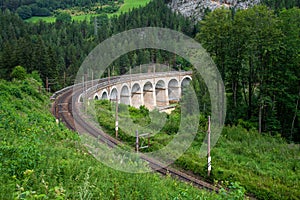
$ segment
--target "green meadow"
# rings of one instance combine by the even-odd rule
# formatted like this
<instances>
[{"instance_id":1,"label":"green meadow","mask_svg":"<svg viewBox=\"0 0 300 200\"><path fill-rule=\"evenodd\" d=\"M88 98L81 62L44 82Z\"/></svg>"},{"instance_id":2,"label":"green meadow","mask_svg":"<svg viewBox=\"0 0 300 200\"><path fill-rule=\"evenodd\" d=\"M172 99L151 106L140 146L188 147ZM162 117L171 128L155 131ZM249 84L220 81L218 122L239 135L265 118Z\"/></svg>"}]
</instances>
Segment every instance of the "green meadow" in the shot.
<instances>
[{"instance_id":1,"label":"green meadow","mask_svg":"<svg viewBox=\"0 0 300 200\"><path fill-rule=\"evenodd\" d=\"M141 7L146 5L152 0L124 0L124 3L117 12L109 14L107 15L110 17L117 15L117 16L121 14L129 11L135 8ZM35 16L25 20L28 22L35 23L41 20L50 23L55 22L56 18L55 16L41 17ZM72 16L72 18L73 20L78 21L90 20L90 18L96 16L100 14L82 14L84 15L80 15Z\"/></svg>"}]
</instances>

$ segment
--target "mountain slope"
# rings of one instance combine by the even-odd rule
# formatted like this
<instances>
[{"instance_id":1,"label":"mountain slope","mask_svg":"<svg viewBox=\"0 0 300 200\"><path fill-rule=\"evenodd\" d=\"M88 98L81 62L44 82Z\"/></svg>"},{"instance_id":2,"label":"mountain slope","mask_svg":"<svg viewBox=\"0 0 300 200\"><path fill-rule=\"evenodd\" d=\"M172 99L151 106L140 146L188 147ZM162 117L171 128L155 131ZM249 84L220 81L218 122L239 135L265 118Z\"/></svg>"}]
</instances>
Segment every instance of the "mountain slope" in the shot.
<instances>
[{"instance_id":1,"label":"mountain slope","mask_svg":"<svg viewBox=\"0 0 300 200\"><path fill-rule=\"evenodd\" d=\"M207 11L212 11L218 8L224 7L227 8L243 9L247 9L247 8L257 4L260 3L260 0L192 0L194 1L186 0L172 0L169 4L169 6L174 10L172 11L178 12L185 16L193 19L194 20L201 20L204 16Z\"/></svg>"}]
</instances>

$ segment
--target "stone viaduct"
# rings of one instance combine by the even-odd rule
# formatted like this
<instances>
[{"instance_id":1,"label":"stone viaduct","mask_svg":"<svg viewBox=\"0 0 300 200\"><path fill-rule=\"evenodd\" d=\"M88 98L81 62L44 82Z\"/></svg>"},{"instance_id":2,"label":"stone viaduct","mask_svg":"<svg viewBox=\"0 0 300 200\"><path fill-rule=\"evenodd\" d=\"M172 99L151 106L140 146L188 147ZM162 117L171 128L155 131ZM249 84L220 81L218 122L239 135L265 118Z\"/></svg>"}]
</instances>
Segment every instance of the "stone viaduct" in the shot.
<instances>
[{"instance_id":1,"label":"stone viaduct","mask_svg":"<svg viewBox=\"0 0 300 200\"><path fill-rule=\"evenodd\" d=\"M178 102L181 96L182 87L189 84L192 79L192 71L170 71L168 72L156 72L125 75L114 77L107 78L103 81L86 90L86 93L81 95L85 95L89 99L93 99L98 100L103 99L107 99L111 101L118 101L118 103L122 103L139 108L141 105L145 105L149 110L153 110L155 108L163 108L168 106L174 102Z\"/></svg>"}]
</instances>

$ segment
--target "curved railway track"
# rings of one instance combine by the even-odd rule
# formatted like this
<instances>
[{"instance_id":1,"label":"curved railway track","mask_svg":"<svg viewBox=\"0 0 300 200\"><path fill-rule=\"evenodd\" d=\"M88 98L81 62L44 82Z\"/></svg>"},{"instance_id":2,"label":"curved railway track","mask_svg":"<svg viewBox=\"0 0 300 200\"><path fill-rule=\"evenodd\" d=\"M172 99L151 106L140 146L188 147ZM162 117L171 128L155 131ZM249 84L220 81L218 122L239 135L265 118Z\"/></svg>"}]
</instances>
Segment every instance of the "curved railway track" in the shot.
<instances>
[{"instance_id":1,"label":"curved railway track","mask_svg":"<svg viewBox=\"0 0 300 200\"><path fill-rule=\"evenodd\" d=\"M109 147L113 148L118 145L122 142L114 138L100 130L96 128L87 122L79 115L74 118L72 115L72 98L74 94L78 97L80 92L74 92L72 87L65 90L58 94L52 106L52 112L55 117L61 121L70 129L74 130L74 131L78 130L79 132L83 131L88 133L93 136L100 139L100 141L106 143ZM183 181L190 183L199 188L206 189L210 191L214 191L218 192L218 188L204 181L198 179L180 171L170 167L161 167L161 164L155 160L149 158L141 154L141 158L148 162L150 167L151 167L161 174L164 175L169 175ZM75 119L76 121L76 128L75 125Z\"/></svg>"}]
</instances>

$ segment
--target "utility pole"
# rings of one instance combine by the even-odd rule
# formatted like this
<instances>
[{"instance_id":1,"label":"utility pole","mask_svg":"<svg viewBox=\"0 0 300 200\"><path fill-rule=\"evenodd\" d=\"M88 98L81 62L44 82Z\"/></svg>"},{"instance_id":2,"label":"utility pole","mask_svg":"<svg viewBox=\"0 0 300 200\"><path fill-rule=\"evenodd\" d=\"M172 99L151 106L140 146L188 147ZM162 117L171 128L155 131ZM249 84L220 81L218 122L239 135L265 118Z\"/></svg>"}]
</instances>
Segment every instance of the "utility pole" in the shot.
<instances>
[{"instance_id":1,"label":"utility pole","mask_svg":"<svg viewBox=\"0 0 300 200\"><path fill-rule=\"evenodd\" d=\"M130 85L129 85L131 89L132 87L132 75L131 66L129 66L130 80ZM129 103L130 103L130 102L129 101Z\"/></svg>"},{"instance_id":2,"label":"utility pole","mask_svg":"<svg viewBox=\"0 0 300 200\"><path fill-rule=\"evenodd\" d=\"M210 139L211 129L211 125L210 116L208 116L208 146L207 150L208 154L208 161L207 159L208 163L208 176L210 176L211 170L211 163L210 148Z\"/></svg>"},{"instance_id":3,"label":"utility pole","mask_svg":"<svg viewBox=\"0 0 300 200\"><path fill-rule=\"evenodd\" d=\"M116 98L116 111L115 118L116 118L115 121L116 119L115 124L115 137L118 138L118 95Z\"/></svg>"},{"instance_id":4,"label":"utility pole","mask_svg":"<svg viewBox=\"0 0 300 200\"><path fill-rule=\"evenodd\" d=\"M48 77L46 77L46 91L49 92L49 88Z\"/></svg>"},{"instance_id":5,"label":"utility pole","mask_svg":"<svg viewBox=\"0 0 300 200\"><path fill-rule=\"evenodd\" d=\"M110 86L110 69L108 67L108 83Z\"/></svg>"},{"instance_id":6,"label":"utility pole","mask_svg":"<svg viewBox=\"0 0 300 200\"><path fill-rule=\"evenodd\" d=\"M46 79L46 90L47 92L51 92L51 90L50 86L56 84L57 84L57 80L56 82L55 79L49 79L47 76Z\"/></svg>"},{"instance_id":7,"label":"utility pole","mask_svg":"<svg viewBox=\"0 0 300 200\"><path fill-rule=\"evenodd\" d=\"M86 114L87 113L88 105L87 90L87 78L88 74L86 72L84 75L84 105L86 102L85 109Z\"/></svg>"},{"instance_id":8,"label":"utility pole","mask_svg":"<svg viewBox=\"0 0 300 200\"><path fill-rule=\"evenodd\" d=\"M94 34L97 38L98 34L98 24L96 16L94 19Z\"/></svg>"},{"instance_id":9,"label":"utility pole","mask_svg":"<svg viewBox=\"0 0 300 200\"><path fill-rule=\"evenodd\" d=\"M94 77L93 71L92 69L91 75L92 77L91 76L92 80L92 88L94 85L93 80L94 82L93 78L94 80L93 75Z\"/></svg>"},{"instance_id":10,"label":"utility pole","mask_svg":"<svg viewBox=\"0 0 300 200\"><path fill-rule=\"evenodd\" d=\"M136 151L138 154L139 150L139 137L138 130L136 130Z\"/></svg>"},{"instance_id":11,"label":"utility pole","mask_svg":"<svg viewBox=\"0 0 300 200\"><path fill-rule=\"evenodd\" d=\"M64 70L64 86L65 88L66 78L66 72Z\"/></svg>"}]
</instances>

